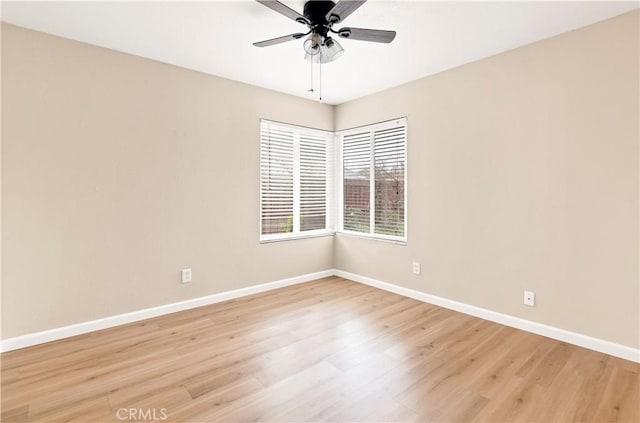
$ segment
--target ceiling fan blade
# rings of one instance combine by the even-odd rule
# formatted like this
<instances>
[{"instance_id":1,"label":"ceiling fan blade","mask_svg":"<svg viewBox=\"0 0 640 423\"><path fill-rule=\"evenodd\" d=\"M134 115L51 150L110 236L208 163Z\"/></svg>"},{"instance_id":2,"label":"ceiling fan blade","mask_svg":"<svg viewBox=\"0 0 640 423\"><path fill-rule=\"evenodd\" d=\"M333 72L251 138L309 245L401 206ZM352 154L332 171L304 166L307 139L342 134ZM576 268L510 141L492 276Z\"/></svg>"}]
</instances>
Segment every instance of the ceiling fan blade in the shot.
<instances>
[{"instance_id":1,"label":"ceiling fan blade","mask_svg":"<svg viewBox=\"0 0 640 423\"><path fill-rule=\"evenodd\" d=\"M309 21L304 16L280 2L276 0L255 0L259 3L287 17L297 22L309 25Z\"/></svg>"},{"instance_id":2,"label":"ceiling fan blade","mask_svg":"<svg viewBox=\"0 0 640 423\"><path fill-rule=\"evenodd\" d=\"M366 41L384 43L389 43L394 40L396 33L395 31L380 30L345 27L337 31L339 36L342 38Z\"/></svg>"},{"instance_id":3,"label":"ceiling fan blade","mask_svg":"<svg viewBox=\"0 0 640 423\"><path fill-rule=\"evenodd\" d=\"M364 4L366 0L357 1L351 0L340 0L327 14L325 18L328 22L335 23L342 21L345 19L357 9Z\"/></svg>"},{"instance_id":4,"label":"ceiling fan blade","mask_svg":"<svg viewBox=\"0 0 640 423\"><path fill-rule=\"evenodd\" d=\"M266 40L253 43L254 46L261 47L265 47L293 40L299 39L303 37L308 34L298 33L288 35Z\"/></svg>"}]
</instances>

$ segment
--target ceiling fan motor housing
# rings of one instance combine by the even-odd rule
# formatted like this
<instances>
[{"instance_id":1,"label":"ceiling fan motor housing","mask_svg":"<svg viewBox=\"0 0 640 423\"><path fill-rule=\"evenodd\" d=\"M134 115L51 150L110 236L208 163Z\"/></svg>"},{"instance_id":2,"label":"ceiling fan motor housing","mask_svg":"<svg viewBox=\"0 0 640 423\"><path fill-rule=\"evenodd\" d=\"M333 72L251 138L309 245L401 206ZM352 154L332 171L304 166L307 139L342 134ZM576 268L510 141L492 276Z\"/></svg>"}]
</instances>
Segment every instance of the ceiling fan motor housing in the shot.
<instances>
[{"instance_id":1,"label":"ceiling fan motor housing","mask_svg":"<svg viewBox=\"0 0 640 423\"><path fill-rule=\"evenodd\" d=\"M327 35L331 23L326 19L326 15L334 8L335 4L333 1L327 0L313 0L305 2L303 13L304 17L308 19L311 24L313 32L317 33L323 36L323 37Z\"/></svg>"}]
</instances>

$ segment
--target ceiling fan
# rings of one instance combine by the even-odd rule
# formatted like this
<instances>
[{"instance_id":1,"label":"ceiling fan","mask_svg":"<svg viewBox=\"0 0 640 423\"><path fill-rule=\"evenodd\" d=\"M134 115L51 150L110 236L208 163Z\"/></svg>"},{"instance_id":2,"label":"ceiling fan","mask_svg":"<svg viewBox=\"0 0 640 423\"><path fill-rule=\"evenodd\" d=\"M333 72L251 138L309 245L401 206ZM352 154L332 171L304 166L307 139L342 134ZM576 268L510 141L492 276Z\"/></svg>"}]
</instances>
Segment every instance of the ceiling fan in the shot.
<instances>
[{"instance_id":1,"label":"ceiling fan","mask_svg":"<svg viewBox=\"0 0 640 423\"><path fill-rule=\"evenodd\" d=\"M305 3L303 13L301 14L277 0L256 0L261 4L299 23L306 25L309 30L305 33L296 33L258 42L252 44L258 47L265 47L309 36L304 42L305 59L313 61L314 57L319 57L319 63L328 63L338 58L344 51L338 42L332 38L330 34L336 34L339 38L385 43L390 43L396 36L395 31L380 30L346 27L334 30L333 25L343 21L357 9L364 4L366 0L359 1L341 0L336 3L329 0L310 0Z\"/></svg>"}]
</instances>

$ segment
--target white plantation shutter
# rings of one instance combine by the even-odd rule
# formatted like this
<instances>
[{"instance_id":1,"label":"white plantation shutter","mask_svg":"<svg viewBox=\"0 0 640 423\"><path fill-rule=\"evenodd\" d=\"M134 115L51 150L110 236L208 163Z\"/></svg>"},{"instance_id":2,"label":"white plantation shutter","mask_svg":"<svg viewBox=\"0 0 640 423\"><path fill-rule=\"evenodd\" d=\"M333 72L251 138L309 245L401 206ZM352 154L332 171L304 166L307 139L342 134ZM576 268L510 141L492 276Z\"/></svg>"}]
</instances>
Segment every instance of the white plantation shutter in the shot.
<instances>
[{"instance_id":1,"label":"white plantation shutter","mask_svg":"<svg viewBox=\"0 0 640 423\"><path fill-rule=\"evenodd\" d=\"M379 130L373 131L375 181L375 222L374 226L376 234L404 237L404 212L405 186L404 182L405 172L405 149L406 127L403 125Z\"/></svg>"},{"instance_id":2,"label":"white plantation shutter","mask_svg":"<svg viewBox=\"0 0 640 423\"><path fill-rule=\"evenodd\" d=\"M406 241L406 144L407 134L406 119L402 118L335 133L263 120L260 125L260 207L261 241L265 241L331 233L335 226L335 216L339 217L340 230L386 239ZM334 163L340 164L337 174L341 177L341 181L334 181ZM334 198L336 183L341 190L341 195ZM334 148L334 139L341 141ZM335 200L339 201L339 207L334 207Z\"/></svg>"},{"instance_id":3,"label":"white plantation shutter","mask_svg":"<svg viewBox=\"0 0 640 423\"><path fill-rule=\"evenodd\" d=\"M326 228L327 212L327 138L319 135L300 134L299 152L300 156L300 230L305 231L322 229Z\"/></svg>"},{"instance_id":4,"label":"white plantation shutter","mask_svg":"<svg viewBox=\"0 0 640 423\"><path fill-rule=\"evenodd\" d=\"M293 232L294 195L294 134L291 129L263 122L261 126L261 230L262 235Z\"/></svg>"},{"instance_id":5,"label":"white plantation shutter","mask_svg":"<svg viewBox=\"0 0 640 423\"><path fill-rule=\"evenodd\" d=\"M384 238L399 239L406 239L406 191L406 118L356 128L340 132L342 151L342 215L341 226L343 230L366 234Z\"/></svg>"},{"instance_id":6,"label":"white plantation shutter","mask_svg":"<svg viewBox=\"0 0 640 423\"><path fill-rule=\"evenodd\" d=\"M352 231L370 233L370 196L371 138L370 131L366 131L345 135L343 140L343 229Z\"/></svg>"},{"instance_id":7,"label":"white plantation shutter","mask_svg":"<svg viewBox=\"0 0 640 423\"><path fill-rule=\"evenodd\" d=\"M260 194L261 214L261 240L277 239L328 232L331 228L332 179L332 149L329 142L332 138L329 132L261 120L261 156L260 160L261 172Z\"/></svg>"}]
</instances>

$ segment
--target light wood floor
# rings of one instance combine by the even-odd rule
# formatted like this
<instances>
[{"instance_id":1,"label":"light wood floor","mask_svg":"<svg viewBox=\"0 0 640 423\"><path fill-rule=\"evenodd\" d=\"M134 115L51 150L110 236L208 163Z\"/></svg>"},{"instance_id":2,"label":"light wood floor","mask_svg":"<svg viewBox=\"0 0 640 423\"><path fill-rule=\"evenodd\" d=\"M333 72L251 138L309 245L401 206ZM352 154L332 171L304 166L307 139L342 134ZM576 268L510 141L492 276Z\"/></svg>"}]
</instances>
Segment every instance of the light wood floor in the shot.
<instances>
[{"instance_id":1,"label":"light wood floor","mask_svg":"<svg viewBox=\"0 0 640 423\"><path fill-rule=\"evenodd\" d=\"M423 303L335 277L312 282L3 354L2 359L2 421L121 421L118 417L148 418L168 421L191 422L274 421L283 422L328 421L462 421L599 421L639 421L639 368L637 364Z\"/></svg>"}]
</instances>

